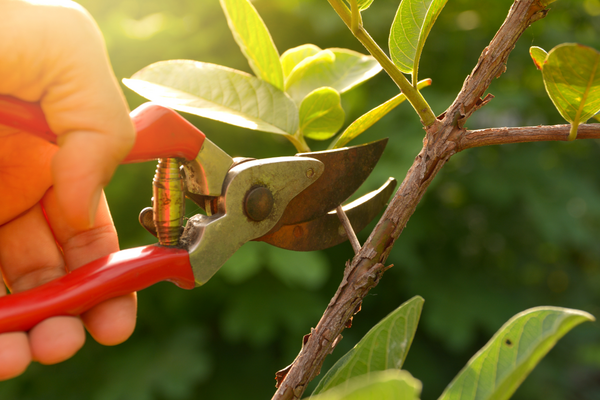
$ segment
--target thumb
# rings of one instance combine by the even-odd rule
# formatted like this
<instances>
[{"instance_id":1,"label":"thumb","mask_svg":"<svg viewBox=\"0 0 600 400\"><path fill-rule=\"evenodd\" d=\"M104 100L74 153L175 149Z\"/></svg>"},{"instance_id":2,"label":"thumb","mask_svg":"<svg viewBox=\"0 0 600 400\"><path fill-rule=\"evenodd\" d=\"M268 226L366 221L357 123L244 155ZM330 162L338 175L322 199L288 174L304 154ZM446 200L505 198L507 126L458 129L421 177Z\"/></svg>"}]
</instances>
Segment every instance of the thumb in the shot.
<instances>
[{"instance_id":1,"label":"thumb","mask_svg":"<svg viewBox=\"0 0 600 400\"><path fill-rule=\"evenodd\" d=\"M59 148L52 161L52 177L58 204L67 223L78 230L92 227L102 190L110 180L118 164L126 155L133 144L135 135L133 124L129 116L127 105L110 65L102 36L91 16L77 5L63 7L56 10L61 18L54 18L48 23L55 24L60 21L53 31L57 48L47 53L45 70L54 78L48 82L45 93L41 99L41 104L51 129L57 134Z\"/></svg>"},{"instance_id":2,"label":"thumb","mask_svg":"<svg viewBox=\"0 0 600 400\"><path fill-rule=\"evenodd\" d=\"M52 167L52 176L58 203L67 223L80 230L92 226L95 212L102 188L107 184L120 160L124 158L133 143L135 134L126 103L111 68L101 32L92 18L79 4L65 0L55 0L47 2L35 2L17 0L8 2L0 1L0 13L7 22L0 24L0 37L8 39L0 41L0 54L9 56L0 59L0 93L6 93L28 101L40 101L43 110L51 130L58 135L59 150L54 157Z\"/></svg>"},{"instance_id":3,"label":"thumb","mask_svg":"<svg viewBox=\"0 0 600 400\"><path fill-rule=\"evenodd\" d=\"M109 182L119 162L127 152L130 143L97 132L89 131L74 131L66 135L52 161L52 167L53 183L58 203L66 223L77 229L89 229L94 225L95 215L103 189Z\"/></svg>"}]
</instances>

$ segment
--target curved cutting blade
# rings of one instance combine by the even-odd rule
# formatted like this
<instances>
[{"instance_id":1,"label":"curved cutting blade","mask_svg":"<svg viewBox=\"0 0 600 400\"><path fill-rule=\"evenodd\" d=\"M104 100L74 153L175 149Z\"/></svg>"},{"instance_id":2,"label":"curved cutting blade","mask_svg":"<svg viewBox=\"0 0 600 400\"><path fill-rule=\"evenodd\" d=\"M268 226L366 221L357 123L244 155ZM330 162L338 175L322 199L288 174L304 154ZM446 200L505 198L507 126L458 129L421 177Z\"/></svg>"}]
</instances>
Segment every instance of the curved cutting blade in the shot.
<instances>
[{"instance_id":1,"label":"curved cutting blade","mask_svg":"<svg viewBox=\"0 0 600 400\"><path fill-rule=\"evenodd\" d=\"M325 167L324 172L318 180L293 199L288 205L280 221L278 226L295 224L313 220L326 214L340 205L354 193L368 177L376 165L384 150L388 140L384 139L363 145L318 152L300 153L295 156L300 157L307 157L316 159L322 162Z\"/></svg>"},{"instance_id":2,"label":"curved cutting blade","mask_svg":"<svg viewBox=\"0 0 600 400\"><path fill-rule=\"evenodd\" d=\"M334 210L314 220L283 226L278 230L254 240L263 241L278 247L298 251L308 251L325 249L343 242L347 239L347 235ZM397 183L394 178L389 178L387 182L379 189L368 194L343 207L355 231L358 232L370 223L381 211L385 206L393 193Z\"/></svg>"}]
</instances>

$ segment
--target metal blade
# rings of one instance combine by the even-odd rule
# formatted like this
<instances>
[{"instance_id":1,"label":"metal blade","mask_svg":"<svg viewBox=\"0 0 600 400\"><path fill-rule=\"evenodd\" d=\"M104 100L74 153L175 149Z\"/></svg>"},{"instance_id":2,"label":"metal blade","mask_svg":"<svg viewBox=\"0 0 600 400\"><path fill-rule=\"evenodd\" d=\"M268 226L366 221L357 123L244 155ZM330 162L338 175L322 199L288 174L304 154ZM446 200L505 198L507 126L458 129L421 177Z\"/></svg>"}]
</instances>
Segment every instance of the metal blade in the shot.
<instances>
[{"instance_id":1,"label":"metal blade","mask_svg":"<svg viewBox=\"0 0 600 400\"><path fill-rule=\"evenodd\" d=\"M318 180L293 199L288 205L277 227L284 225L289 225L313 220L326 214L341 204L355 192L367 178L375 167L387 144L387 138L377 141L362 145L332 150L297 154L296 157L309 157L321 161L325 166L325 171Z\"/></svg>"},{"instance_id":2,"label":"metal blade","mask_svg":"<svg viewBox=\"0 0 600 400\"><path fill-rule=\"evenodd\" d=\"M298 251L308 251L325 249L343 242L347 240L346 232L341 224L335 210L316 219L296 224L284 225L280 229L254 240L262 241L281 248ZM359 232L375 218L385 206L393 193L397 183L394 178L389 178L387 182L379 189L368 194L343 207L355 231Z\"/></svg>"}]
</instances>

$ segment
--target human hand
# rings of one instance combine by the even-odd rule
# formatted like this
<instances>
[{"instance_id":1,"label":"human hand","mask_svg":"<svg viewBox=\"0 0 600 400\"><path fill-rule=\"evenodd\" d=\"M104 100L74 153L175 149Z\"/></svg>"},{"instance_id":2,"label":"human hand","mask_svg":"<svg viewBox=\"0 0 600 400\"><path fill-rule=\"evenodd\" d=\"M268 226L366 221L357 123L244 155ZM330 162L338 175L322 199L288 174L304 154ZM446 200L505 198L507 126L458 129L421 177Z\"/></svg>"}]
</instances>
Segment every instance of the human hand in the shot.
<instances>
[{"instance_id":1,"label":"human hand","mask_svg":"<svg viewBox=\"0 0 600 400\"><path fill-rule=\"evenodd\" d=\"M40 103L50 127L58 136L58 147L26 133L0 126L0 267L4 280L11 292L20 292L54 279L93 260L118 250L118 241L102 189L109 181L116 167L132 146L134 138L134 129L124 100L110 66L101 34L92 18L77 4L67 1L46 1L0 0L0 93ZM79 317L53 317L42 322L29 331L0 334L0 380L12 378L23 372L33 359L46 365L69 359L83 345L85 338L83 323L98 342L108 345L118 344L131 336L135 323L136 302L135 293L101 303ZM0 284L0 296L7 293Z\"/></svg>"}]
</instances>

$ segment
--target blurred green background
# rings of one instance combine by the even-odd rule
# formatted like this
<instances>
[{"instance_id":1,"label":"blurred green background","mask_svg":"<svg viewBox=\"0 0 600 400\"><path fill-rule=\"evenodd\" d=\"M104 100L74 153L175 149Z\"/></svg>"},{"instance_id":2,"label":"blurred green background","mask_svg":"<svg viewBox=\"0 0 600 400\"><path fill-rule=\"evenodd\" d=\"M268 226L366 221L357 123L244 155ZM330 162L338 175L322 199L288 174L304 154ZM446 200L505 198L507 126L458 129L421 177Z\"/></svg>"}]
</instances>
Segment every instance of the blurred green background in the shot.
<instances>
[{"instance_id":1,"label":"blurred green background","mask_svg":"<svg viewBox=\"0 0 600 400\"><path fill-rule=\"evenodd\" d=\"M405 367L424 384L422 399L436 399L457 372L509 317L525 309L544 304L582 309L600 317L600 141L587 141L509 145L469 150L453 157L431 186L388 259L394 266L364 301L363 309L325 366L324 370L354 345L375 323L410 297L419 294L426 300L419 328ZM256 242L245 245L206 286L188 292L164 282L139 293L139 315L136 331L127 343L111 348L99 346L91 339L73 359L55 366L32 365L23 376L0 384L0 400L50 399L267 399L274 393L274 372L290 364L300 348L302 336L315 326L341 278L344 263L353 256L349 243L319 253L291 253ZM104 35L117 77L125 78L154 61L181 58L212 62L251 72L229 31L218 0L106 0L80 2L96 19ZM577 42L600 49L600 0L553 2L549 16L526 31L510 57L507 71L489 90L497 97L469 120L468 128L564 123L546 95L540 73L533 67L527 48L533 44L549 50L562 42ZM423 91L437 115L446 109L505 17L512 1L450 0L431 33L421 63L421 78L432 77L433 86ZM563 339L519 389L514 399L600 399L600 328L596 322L578 327ZM269 28L280 52L303 43L314 43L322 47L344 47L365 52L324 0L255 0L255 4ZM401 180L421 147L423 131L408 104L404 104L351 144L390 137L386 153L360 194L378 187L389 175ZM121 166L106 191L123 248L155 242L137 223L138 211L149 205L154 164ZM187 115L213 141L233 156L264 157L294 154L294 149L282 136L253 132ZM397 88L383 72L343 97L348 122L397 93ZM384 48L398 1L378 0L362 15L367 29ZM124 87L131 109L144 100ZM322 149L327 143L310 142L313 149ZM190 206L188 217L198 212ZM365 240L369 228L358 236Z\"/></svg>"}]
</instances>

